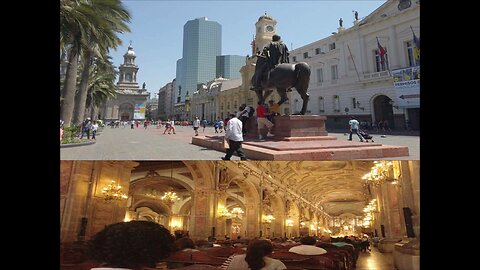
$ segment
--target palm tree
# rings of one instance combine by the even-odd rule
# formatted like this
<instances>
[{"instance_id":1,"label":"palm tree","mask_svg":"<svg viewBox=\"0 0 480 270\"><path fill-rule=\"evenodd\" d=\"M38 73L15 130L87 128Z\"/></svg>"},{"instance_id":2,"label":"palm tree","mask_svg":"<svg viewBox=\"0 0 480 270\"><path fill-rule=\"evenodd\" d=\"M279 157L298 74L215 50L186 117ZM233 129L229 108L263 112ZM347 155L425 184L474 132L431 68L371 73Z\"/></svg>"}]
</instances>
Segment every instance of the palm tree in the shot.
<instances>
[{"instance_id":1,"label":"palm tree","mask_svg":"<svg viewBox=\"0 0 480 270\"><path fill-rule=\"evenodd\" d=\"M84 0L71 1L69 0L60 0L60 44L61 49L66 49L68 61L63 87L61 93L60 119L63 120L66 127L70 126L73 111L76 86L76 81L78 66L79 55L82 39L85 35L85 28L89 26L89 21L88 17L85 13L85 7L86 5Z\"/></svg>"},{"instance_id":2,"label":"palm tree","mask_svg":"<svg viewBox=\"0 0 480 270\"><path fill-rule=\"evenodd\" d=\"M64 85L61 92L61 99L60 116L66 126L70 126L74 108L79 57L87 46L94 47L98 47L100 52L108 52L108 48L118 46L120 41L113 33L129 31L128 26L124 23L129 22L130 16L128 12L123 6L120 0L60 0L60 41L61 49L67 49L68 58L68 62ZM86 88L85 83L88 82L88 68L90 56L85 56L83 57L85 72L82 72L82 77L85 76L87 81L80 84L79 88ZM98 43L93 46L88 42L97 41Z\"/></svg>"},{"instance_id":3,"label":"palm tree","mask_svg":"<svg viewBox=\"0 0 480 270\"><path fill-rule=\"evenodd\" d=\"M95 118L97 109L101 106L105 104L109 98L115 98L116 94L117 87L114 83L118 72L115 69L112 62L110 61L111 57L106 58L108 59L103 59L100 61L98 61L92 66L91 71L89 84L87 90L86 106L90 111L90 116L93 120Z\"/></svg>"},{"instance_id":4,"label":"palm tree","mask_svg":"<svg viewBox=\"0 0 480 270\"><path fill-rule=\"evenodd\" d=\"M130 21L130 16L128 12L122 5L119 0L93 0L91 3L95 12L92 16L92 24L96 26L94 29L88 29L91 31L84 42L83 55L83 68L79 87L75 99L75 107L73 115L73 123L77 125L81 123L84 118L87 95L87 90L90 72L90 67L95 59L105 59L110 48L116 49L121 42L116 33L122 33L130 31L126 23Z\"/></svg>"}]
</instances>

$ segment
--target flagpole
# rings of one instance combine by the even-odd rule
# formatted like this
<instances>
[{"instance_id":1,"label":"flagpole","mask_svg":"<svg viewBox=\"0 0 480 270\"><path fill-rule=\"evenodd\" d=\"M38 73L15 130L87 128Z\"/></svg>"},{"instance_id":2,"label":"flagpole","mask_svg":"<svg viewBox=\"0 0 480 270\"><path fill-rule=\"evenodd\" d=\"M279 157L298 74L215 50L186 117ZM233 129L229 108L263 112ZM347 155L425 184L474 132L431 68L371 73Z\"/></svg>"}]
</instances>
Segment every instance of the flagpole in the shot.
<instances>
[{"instance_id":1,"label":"flagpole","mask_svg":"<svg viewBox=\"0 0 480 270\"><path fill-rule=\"evenodd\" d=\"M347 47L353 62L356 73L359 81L361 81L356 65L352 54L348 44L347 43Z\"/></svg>"},{"instance_id":2,"label":"flagpole","mask_svg":"<svg viewBox=\"0 0 480 270\"><path fill-rule=\"evenodd\" d=\"M380 60L381 62L385 62L385 65L387 70L389 74L390 77L391 75L391 74L388 64L385 59L385 57L384 57L387 52L386 47L383 47L379 42L379 40L377 36L376 35L377 44L379 51ZM381 53L380 49L382 49L384 51L383 56Z\"/></svg>"}]
</instances>

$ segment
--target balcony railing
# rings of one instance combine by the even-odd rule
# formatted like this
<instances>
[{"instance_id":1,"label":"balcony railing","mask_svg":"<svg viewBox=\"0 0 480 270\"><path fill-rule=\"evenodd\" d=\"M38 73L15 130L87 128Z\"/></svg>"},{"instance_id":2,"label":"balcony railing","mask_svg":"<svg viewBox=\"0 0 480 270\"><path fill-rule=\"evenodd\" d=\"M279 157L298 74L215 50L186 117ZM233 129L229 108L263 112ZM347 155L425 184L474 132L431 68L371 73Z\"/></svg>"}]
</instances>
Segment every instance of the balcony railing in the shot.
<instances>
[{"instance_id":1,"label":"balcony railing","mask_svg":"<svg viewBox=\"0 0 480 270\"><path fill-rule=\"evenodd\" d=\"M363 80L366 81L382 80L387 79L391 77L389 71L380 71L382 72L377 72L365 74L363 74Z\"/></svg>"}]
</instances>

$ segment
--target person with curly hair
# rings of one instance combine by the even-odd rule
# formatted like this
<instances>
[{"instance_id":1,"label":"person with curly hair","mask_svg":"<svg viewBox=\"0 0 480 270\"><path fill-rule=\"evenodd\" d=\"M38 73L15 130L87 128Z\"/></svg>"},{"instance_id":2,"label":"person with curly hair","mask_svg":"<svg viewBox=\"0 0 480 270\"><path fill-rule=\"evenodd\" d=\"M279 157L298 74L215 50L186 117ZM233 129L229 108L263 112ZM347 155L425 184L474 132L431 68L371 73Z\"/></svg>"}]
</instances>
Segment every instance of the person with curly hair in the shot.
<instances>
[{"instance_id":1,"label":"person with curly hair","mask_svg":"<svg viewBox=\"0 0 480 270\"><path fill-rule=\"evenodd\" d=\"M228 270L276 270L287 269L284 263L279 260L268 257L268 255L272 253L273 249L273 246L271 242L267 240L254 240L249 243L247 249L246 254L237 255L233 257L227 269Z\"/></svg>"},{"instance_id":2,"label":"person with curly hair","mask_svg":"<svg viewBox=\"0 0 480 270\"><path fill-rule=\"evenodd\" d=\"M155 268L157 262L162 259L170 255L174 249L174 236L163 226L157 223L146 221L132 221L128 222L124 222L107 225L103 230L99 232L89 241L88 256L90 259L103 263L98 267L90 270L99 270L118 269L118 268L134 270L141 270L145 267Z\"/></svg>"}]
</instances>

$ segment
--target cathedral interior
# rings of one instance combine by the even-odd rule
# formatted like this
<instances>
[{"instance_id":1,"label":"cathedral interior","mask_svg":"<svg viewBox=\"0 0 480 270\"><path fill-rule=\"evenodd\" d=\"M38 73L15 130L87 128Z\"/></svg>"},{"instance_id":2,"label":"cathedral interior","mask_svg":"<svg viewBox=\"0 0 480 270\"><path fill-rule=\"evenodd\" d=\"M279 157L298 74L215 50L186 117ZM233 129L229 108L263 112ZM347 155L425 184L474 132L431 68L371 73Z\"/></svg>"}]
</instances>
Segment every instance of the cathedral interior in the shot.
<instances>
[{"instance_id":1,"label":"cathedral interior","mask_svg":"<svg viewBox=\"0 0 480 270\"><path fill-rule=\"evenodd\" d=\"M420 227L420 161L403 160L299 161L100 161L62 160L60 178L60 228L61 246L65 247L89 239L108 224L133 220L147 220L162 224L174 234L188 235L193 240L265 239L289 239L308 235L318 237L325 235L333 237L343 237L349 235L379 237L378 250L392 254L404 261L418 262Z\"/></svg>"}]
</instances>

